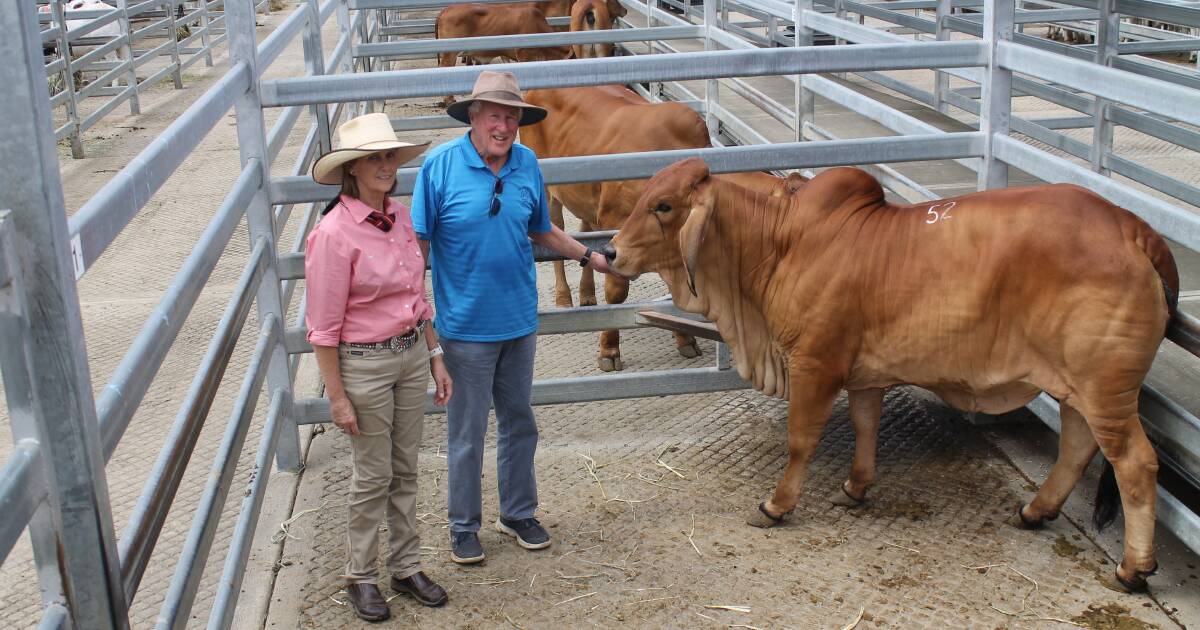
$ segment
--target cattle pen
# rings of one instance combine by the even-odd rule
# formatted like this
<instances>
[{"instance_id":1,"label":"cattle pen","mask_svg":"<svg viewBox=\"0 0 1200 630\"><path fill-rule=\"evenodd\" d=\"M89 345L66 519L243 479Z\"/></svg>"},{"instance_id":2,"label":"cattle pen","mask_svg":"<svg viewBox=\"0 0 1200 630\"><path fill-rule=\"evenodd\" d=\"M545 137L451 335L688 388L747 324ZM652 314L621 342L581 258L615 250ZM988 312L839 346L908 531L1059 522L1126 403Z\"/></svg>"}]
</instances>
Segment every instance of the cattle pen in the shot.
<instances>
[{"instance_id":1,"label":"cattle pen","mask_svg":"<svg viewBox=\"0 0 1200 630\"><path fill-rule=\"evenodd\" d=\"M357 113L468 93L479 67L434 68L422 60L438 52L495 49L506 41L431 40L430 0L303 0L259 43L252 2L224 2L230 64L213 86L68 218L63 190L36 3L23 0L0 9L3 50L0 141L0 360L13 439L0 475L0 559L22 544L32 549L24 576L39 627L347 625L352 617L335 596L337 548L319 533L271 542L276 523L259 518L272 486L297 498L283 518L301 519L325 507L320 487L344 480L310 426L329 421L328 403L303 381L303 239L331 192L305 176L315 155L329 149L336 124ZM551 453L541 477L582 479L546 508L562 538L551 565L512 560L481 577L458 577L446 612L409 612L409 622L432 626L614 626L899 627L1094 622L1089 611L1168 624L1200 624L1194 554L1165 557L1151 597L1115 596L1102 607L1090 572L1106 572L1105 539L1077 520L1042 534L1002 530L1006 503L993 512L964 514L1039 477L1014 461L1039 449L998 424L963 438L982 463L942 450L955 416L903 391L889 396L885 414L932 416L917 429L895 420L884 427L880 461L894 460L896 478L874 510L856 513L807 507L795 528L749 534L735 518L781 465L780 404L747 391L720 342L700 361L649 359L620 374L599 374L577 367L591 361L589 345L556 341L610 328L683 327L702 336L706 331L662 299L660 286L638 290L638 303L546 310L538 315L550 357L533 388ZM611 31L522 36L520 46L613 42L622 46L618 57L502 65L528 89L629 83L649 100L681 100L705 116L713 148L541 160L548 184L643 178L683 157L701 156L716 173L864 166L897 198L913 202L1035 181L1077 183L1138 214L1173 242L1190 295L1196 295L1200 192L1193 175L1200 144L1200 78L1193 66L1143 56L1200 49L1194 37L1127 30L1126 16L1200 28L1200 7L1149 0L965 0L680 2L623 2L629 14ZM119 238L176 173L186 174L198 147L232 111L236 129L236 179L201 216L204 226L106 382L93 385L77 286L124 242ZM1163 465L1157 520L1174 545L1200 552L1197 362L1200 334L1195 303L1184 300L1141 398L1141 414ZM105 471L173 347L200 343L204 354L171 403L177 415L123 525L115 519ZM226 395L229 413L193 506L175 500L240 338L253 348ZM238 233L246 240L219 318L205 339L179 336L190 313ZM447 575L437 502L440 447L422 444L427 558ZM457 133L458 123L424 105L392 121L402 134ZM813 485L836 479L853 445L844 426L831 432ZM1094 46L1055 42L1036 35L1048 23L1095 32ZM303 76L271 77L267 71L297 39L303 54ZM1054 541L1057 556L1029 561L1042 575L1001 552ZM185 512L179 547L155 554L168 517ZM674 548L641 536L644 520L671 524ZM1053 428L1056 403L1043 395L1029 409ZM1170 148L1143 160L1128 149L1152 143ZM1005 588L963 586L1004 572ZM401 193L411 190L416 163L400 170ZM266 570L247 573L253 551L269 558ZM933 479L946 493L935 500L917 488ZM292 136L300 138L291 165L279 159ZM294 584L300 600L270 605ZM618 556L589 555L603 545L617 545ZM686 573L677 551L703 571ZM153 562L171 565L148 581ZM1005 456L986 443L998 434ZM598 246L612 234L584 236Z\"/></svg>"}]
</instances>

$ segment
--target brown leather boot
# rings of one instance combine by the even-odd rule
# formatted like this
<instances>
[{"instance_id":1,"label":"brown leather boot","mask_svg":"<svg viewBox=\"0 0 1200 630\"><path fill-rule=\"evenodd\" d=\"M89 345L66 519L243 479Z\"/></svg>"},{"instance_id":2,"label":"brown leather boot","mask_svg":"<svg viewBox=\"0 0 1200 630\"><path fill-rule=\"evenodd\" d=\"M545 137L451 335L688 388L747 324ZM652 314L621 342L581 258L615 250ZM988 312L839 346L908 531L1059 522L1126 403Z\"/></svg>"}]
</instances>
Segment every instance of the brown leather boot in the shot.
<instances>
[{"instance_id":1,"label":"brown leather boot","mask_svg":"<svg viewBox=\"0 0 1200 630\"><path fill-rule=\"evenodd\" d=\"M431 580L422 572L418 572L404 579L392 577L391 583L392 589L398 593L409 595L425 606L436 607L444 605L448 600L448 595L443 588Z\"/></svg>"},{"instance_id":2,"label":"brown leather boot","mask_svg":"<svg viewBox=\"0 0 1200 630\"><path fill-rule=\"evenodd\" d=\"M390 610L377 585L372 583L356 583L347 585L346 590L350 604L358 616L362 619L369 622L376 622L385 620L390 617Z\"/></svg>"}]
</instances>

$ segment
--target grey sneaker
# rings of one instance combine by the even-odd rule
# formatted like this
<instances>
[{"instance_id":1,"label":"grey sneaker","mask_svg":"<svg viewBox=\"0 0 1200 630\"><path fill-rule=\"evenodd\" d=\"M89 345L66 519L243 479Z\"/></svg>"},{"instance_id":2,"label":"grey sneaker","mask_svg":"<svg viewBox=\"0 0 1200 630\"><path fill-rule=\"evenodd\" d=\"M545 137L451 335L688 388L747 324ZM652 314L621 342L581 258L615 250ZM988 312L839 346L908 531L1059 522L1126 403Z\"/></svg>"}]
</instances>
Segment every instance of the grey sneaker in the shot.
<instances>
[{"instance_id":1,"label":"grey sneaker","mask_svg":"<svg viewBox=\"0 0 1200 630\"><path fill-rule=\"evenodd\" d=\"M485 559L485 554L481 545L475 532L451 532L451 539L452 546L451 557L452 561L459 564L473 564L481 562Z\"/></svg>"},{"instance_id":2,"label":"grey sneaker","mask_svg":"<svg viewBox=\"0 0 1200 630\"><path fill-rule=\"evenodd\" d=\"M516 538L519 545L528 550L534 550L546 548L551 544L550 536L535 518L511 520L500 516L495 524L495 530L507 534Z\"/></svg>"}]
</instances>

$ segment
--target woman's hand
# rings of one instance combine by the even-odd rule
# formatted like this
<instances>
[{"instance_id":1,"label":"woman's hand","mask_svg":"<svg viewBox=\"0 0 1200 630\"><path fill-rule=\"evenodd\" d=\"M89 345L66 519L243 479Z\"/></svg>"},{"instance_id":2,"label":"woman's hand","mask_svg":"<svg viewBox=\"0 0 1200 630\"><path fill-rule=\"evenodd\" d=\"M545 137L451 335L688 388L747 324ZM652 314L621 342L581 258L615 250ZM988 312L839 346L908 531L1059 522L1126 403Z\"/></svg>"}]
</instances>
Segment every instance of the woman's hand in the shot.
<instances>
[{"instance_id":1,"label":"woman's hand","mask_svg":"<svg viewBox=\"0 0 1200 630\"><path fill-rule=\"evenodd\" d=\"M446 370L443 357L437 356L430 359L430 369L435 387L435 392L434 401L437 406L445 406L452 395L453 383L448 371Z\"/></svg>"},{"instance_id":2,"label":"woman's hand","mask_svg":"<svg viewBox=\"0 0 1200 630\"><path fill-rule=\"evenodd\" d=\"M356 413L352 404L345 395L338 397L330 398L331 408L331 412L333 423L346 434L353 436L359 435L359 430L357 420Z\"/></svg>"}]
</instances>

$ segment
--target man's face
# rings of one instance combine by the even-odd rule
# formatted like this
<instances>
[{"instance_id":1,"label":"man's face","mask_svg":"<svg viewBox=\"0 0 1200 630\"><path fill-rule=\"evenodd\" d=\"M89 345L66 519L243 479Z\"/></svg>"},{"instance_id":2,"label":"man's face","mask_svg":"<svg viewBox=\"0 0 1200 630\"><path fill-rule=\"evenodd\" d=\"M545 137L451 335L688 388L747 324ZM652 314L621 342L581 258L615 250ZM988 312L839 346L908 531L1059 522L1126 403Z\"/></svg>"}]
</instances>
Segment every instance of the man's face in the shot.
<instances>
[{"instance_id":1,"label":"man's face","mask_svg":"<svg viewBox=\"0 0 1200 630\"><path fill-rule=\"evenodd\" d=\"M507 155L516 137L519 121L522 113L520 108L483 101L478 112L470 116L472 132L483 151L483 158L493 158Z\"/></svg>"}]
</instances>

